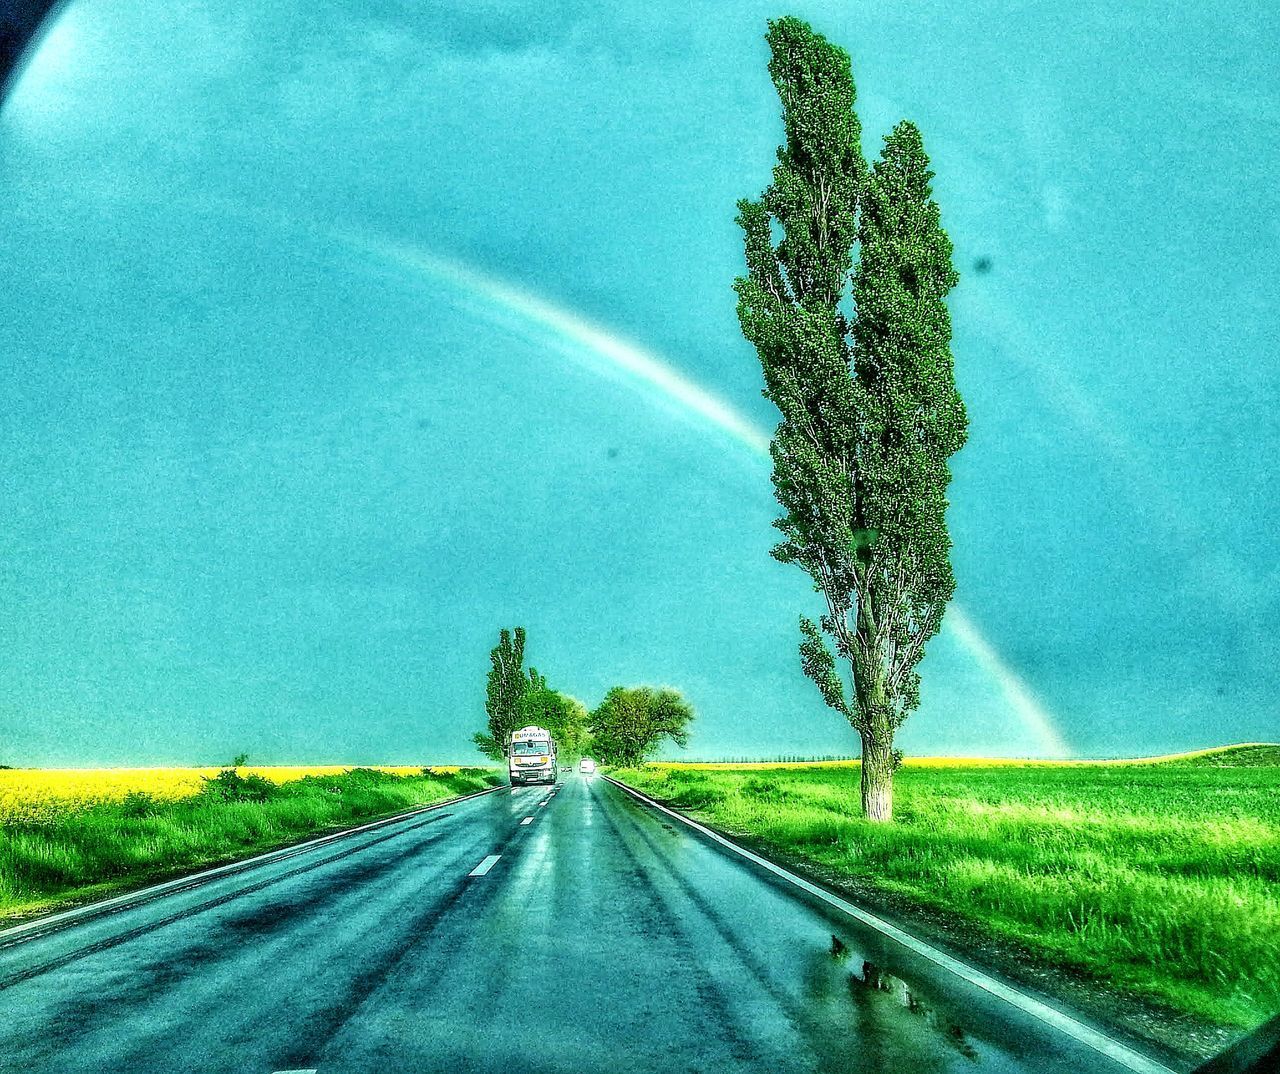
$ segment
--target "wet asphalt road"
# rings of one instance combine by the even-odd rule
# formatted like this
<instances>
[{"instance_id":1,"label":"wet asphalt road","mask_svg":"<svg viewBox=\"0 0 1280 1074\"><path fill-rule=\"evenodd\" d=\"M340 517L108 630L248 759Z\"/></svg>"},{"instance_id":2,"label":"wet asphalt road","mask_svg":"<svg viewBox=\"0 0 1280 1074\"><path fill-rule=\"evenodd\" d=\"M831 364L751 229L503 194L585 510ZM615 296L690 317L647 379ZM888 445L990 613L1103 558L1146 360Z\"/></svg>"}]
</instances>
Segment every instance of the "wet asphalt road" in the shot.
<instances>
[{"instance_id":1,"label":"wet asphalt road","mask_svg":"<svg viewBox=\"0 0 1280 1074\"><path fill-rule=\"evenodd\" d=\"M672 1072L691 1071L1098 1072L1129 1070L730 854L602 780L571 775L556 788L506 788L339 840L0 950L0 1070L28 1072L359 1072ZM831 955L833 934L846 946L841 958Z\"/></svg>"}]
</instances>

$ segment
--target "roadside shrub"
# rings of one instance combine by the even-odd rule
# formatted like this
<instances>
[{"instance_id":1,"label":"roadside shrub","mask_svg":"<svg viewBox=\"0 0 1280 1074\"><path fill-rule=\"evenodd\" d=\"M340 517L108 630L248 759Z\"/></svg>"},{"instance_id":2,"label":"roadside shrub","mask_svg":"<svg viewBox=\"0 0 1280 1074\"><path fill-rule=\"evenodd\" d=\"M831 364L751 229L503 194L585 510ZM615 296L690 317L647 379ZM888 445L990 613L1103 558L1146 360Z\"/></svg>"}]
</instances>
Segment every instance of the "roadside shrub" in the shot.
<instances>
[{"instance_id":1,"label":"roadside shrub","mask_svg":"<svg viewBox=\"0 0 1280 1074\"><path fill-rule=\"evenodd\" d=\"M138 791L130 791L114 806L121 816L132 818L140 818L153 815L156 811L158 804L155 798L146 792Z\"/></svg>"},{"instance_id":2,"label":"roadside shrub","mask_svg":"<svg viewBox=\"0 0 1280 1074\"><path fill-rule=\"evenodd\" d=\"M256 774L242 775L234 768L222 769L216 777L203 777L204 783L199 793L200 797L213 799L222 802L249 802L260 803L268 801L278 796L280 790L278 786L265 778Z\"/></svg>"}]
</instances>

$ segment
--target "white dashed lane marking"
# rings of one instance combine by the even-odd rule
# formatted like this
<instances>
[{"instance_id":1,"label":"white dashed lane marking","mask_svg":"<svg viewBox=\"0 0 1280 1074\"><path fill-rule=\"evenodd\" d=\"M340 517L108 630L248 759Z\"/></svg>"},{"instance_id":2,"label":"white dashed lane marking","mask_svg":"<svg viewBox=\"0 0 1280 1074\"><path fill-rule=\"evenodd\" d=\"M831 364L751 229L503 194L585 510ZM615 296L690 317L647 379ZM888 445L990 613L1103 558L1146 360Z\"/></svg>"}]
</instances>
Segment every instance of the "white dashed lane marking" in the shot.
<instances>
[{"instance_id":1,"label":"white dashed lane marking","mask_svg":"<svg viewBox=\"0 0 1280 1074\"><path fill-rule=\"evenodd\" d=\"M485 875L494 865L500 859L501 855L491 855L484 858L467 876L476 877Z\"/></svg>"}]
</instances>

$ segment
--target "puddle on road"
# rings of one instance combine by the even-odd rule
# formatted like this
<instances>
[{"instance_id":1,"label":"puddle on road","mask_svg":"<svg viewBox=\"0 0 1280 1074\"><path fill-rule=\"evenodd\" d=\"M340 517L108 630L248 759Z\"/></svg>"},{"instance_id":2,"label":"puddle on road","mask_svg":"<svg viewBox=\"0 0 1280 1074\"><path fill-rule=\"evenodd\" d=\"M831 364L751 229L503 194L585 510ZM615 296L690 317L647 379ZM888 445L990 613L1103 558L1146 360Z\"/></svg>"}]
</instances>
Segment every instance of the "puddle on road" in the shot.
<instances>
[{"instance_id":1,"label":"puddle on road","mask_svg":"<svg viewBox=\"0 0 1280 1074\"><path fill-rule=\"evenodd\" d=\"M870 961L862 960L860 972L850 972L849 977L849 987L854 1003L858 1002L860 995L868 991L880 992L891 996L903 1010L920 1019L938 1034L940 1038L966 1059L977 1060L978 1054L963 1028L940 1014L920 999L907 982L886 972Z\"/></svg>"},{"instance_id":2,"label":"puddle on road","mask_svg":"<svg viewBox=\"0 0 1280 1074\"><path fill-rule=\"evenodd\" d=\"M824 1073L906 1068L914 1074L952 1074L956 1072L1021 1071L1026 1068L1014 1057L981 1045L947 1010L930 995L870 959L839 936L831 935L829 945L813 946L804 970L804 991L811 1036Z\"/></svg>"}]
</instances>

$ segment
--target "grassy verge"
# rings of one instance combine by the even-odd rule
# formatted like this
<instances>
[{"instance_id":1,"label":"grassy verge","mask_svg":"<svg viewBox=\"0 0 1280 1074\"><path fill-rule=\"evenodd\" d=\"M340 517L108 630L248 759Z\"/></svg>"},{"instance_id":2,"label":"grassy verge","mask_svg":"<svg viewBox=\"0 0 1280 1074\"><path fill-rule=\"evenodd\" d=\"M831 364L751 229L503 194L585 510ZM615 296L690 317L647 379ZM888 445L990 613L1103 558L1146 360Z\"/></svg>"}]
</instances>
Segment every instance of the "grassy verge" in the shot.
<instances>
[{"instance_id":1,"label":"grassy verge","mask_svg":"<svg viewBox=\"0 0 1280 1074\"><path fill-rule=\"evenodd\" d=\"M355 769L337 774L306 777L283 783L229 769L201 783L198 792L175 800L137 791L109 801L52 800L25 810L15 808L0 817L0 923L87 901L293 842L307 836L485 788L502 781L496 773L485 769L423 770L412 776L367 769Z\"/></svg>"},{"instance_id":2,"label":"grassy verge","mask_svg":"<svg viewBox=\"0 0 1280 1074\"><path fill-rule=\"evenodd\" d=\"M1222 752L1154 764L913 764L899 771L895 781L895 824L874 826L859 818L859 769L851 765L741 769L652 766L613 773L616 777L711 824L865 890L963 926L968 937L988 937L1030 959L1215 1026L1243 1029L1257 1025L1280 1006L1280 750L1252 747L1237 760Z\"/></svg>"}]
</instances>

